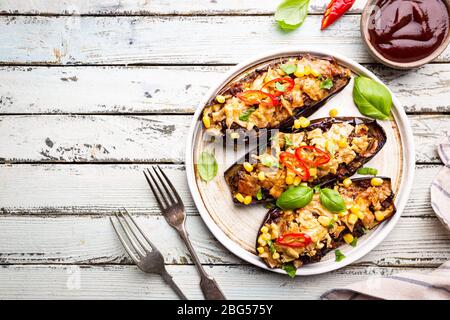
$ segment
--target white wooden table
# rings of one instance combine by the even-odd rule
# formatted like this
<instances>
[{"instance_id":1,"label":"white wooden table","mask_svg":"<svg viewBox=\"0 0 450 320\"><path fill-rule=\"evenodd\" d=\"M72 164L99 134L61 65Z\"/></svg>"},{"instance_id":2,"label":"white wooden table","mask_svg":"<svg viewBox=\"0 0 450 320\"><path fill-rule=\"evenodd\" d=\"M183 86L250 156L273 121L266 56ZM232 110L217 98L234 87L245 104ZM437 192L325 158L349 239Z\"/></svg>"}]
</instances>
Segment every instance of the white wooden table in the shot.
<instances>
[{"instance_id":1,"label":"white wooden table","mask_svg":"<svg viewBox=\"0 0 450 320\"><path fill-rule=\"evenodd\" d=\"M170 272L189 298L201 299L197 275L186 249L162 217L143 178L142 169L153 163L160 163L177 186L186 205L188 214L187 226L195 247L207 269L218 281L229 298L317 298L328 289L374 276L387 275L411 269L420 272L429 271L450 258L450 236L436 218L429 204L429 185L441 166L435 146L450 129L450 49L435 62L410 73L395 71L374 63L362 45L359 35L359 15L365 1L358 1L351 12L325 32L320 31L321 14L328 0L311 0L311 14L301 28L286 35L277 29L272 15L278 0L212 0L172 1L168 0L38 1L0 0L0 298L176 298L174 294L157 275L144 275L131 263L113 232L108 218L116 208L125 207L138 218L163 253ZM197 212L187 189L184 166L184 141L194 108L215 77L247 57L284 46L301 44L331 49L364 64L382 78L401 99L412 123L417 150L417 170L414 187L409 203L394 231L383 243L355 264L328 274L293 279L260 270L241 261L220 245L207 230Z\"/></svg>"}]
</instances>

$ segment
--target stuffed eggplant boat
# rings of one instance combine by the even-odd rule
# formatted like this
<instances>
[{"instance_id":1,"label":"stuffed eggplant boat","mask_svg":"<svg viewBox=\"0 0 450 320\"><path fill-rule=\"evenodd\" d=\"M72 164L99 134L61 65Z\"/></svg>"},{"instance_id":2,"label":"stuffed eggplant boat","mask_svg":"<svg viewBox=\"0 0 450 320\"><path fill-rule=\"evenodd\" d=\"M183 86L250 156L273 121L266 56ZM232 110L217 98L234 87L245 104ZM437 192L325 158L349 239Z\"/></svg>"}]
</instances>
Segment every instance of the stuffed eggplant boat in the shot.
<instances>
[{"instance_id":1,"label":"stuffed eggplant boat","mask_svg":"<svg viewBox=\"0 0 450 320\"><path fill-rule=\"evenodd\" d=\"M331 97L346 87L350 80L351 74L350 70L337 64L334 58L305 55L272 62L249 73L239 79L232 82L204 108L202 119L205 128L214 135L222 135L229 129L257 130L264 129L288 128L292 126L295 119L301 117L308 117L324 104Z\"/></svg>"},{"instance_id":2,"label":"stuffed eggplant boat","mask_svg":"<svg viewBox=\"0 0 450 320\"><path fill-rule=\"evenodd\" d=\"M337 192L342 200L344 210L339 212L331 211L322 198L321 191L313 195L311 201L302 208L293 210L283 210L279 208L270 209L258 234L256 248L258 254L267 264L271 268L279 268L286 264L290 264L297 269L305 264L318 261L328 252L345 243L356 245L356 239L364 234L366 230L370 230L391 217L396 211L393 200L394 197L391 186L390 178L360 178L353 180L351 184L345 183L330 184L331 189L322 189L331 192Z\"/></svg>"},{"instance_id":3,"label":"stuffed eggplant boat","mask_svg":"<svg viewBox=\"0 0 450 320\"><path fill-rule=\"evenodd\" d=\"M303 183L312 186L351 176L382 149L386 142L386 135L384 130L375 120L364 118L327 118L314 120L307 128L295 130L287 130L274 134L265 149L250 152L225 172L225 179L230 188L235 203L253 204L269 202L278 198L290 185L297 186Z\"/></svg>"}]
</instances>

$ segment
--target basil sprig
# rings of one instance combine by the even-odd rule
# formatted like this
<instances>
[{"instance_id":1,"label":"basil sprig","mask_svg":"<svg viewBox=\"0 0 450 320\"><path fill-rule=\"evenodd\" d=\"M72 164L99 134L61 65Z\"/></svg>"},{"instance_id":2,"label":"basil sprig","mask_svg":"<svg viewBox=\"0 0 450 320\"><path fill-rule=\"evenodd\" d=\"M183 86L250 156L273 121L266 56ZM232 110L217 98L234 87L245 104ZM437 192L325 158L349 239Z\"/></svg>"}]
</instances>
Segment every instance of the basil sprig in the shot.
<instances>
[{"instance_id":1,"label":"basil sprig","mask_svg":"<svg viewBox=\"0 0 450 320\"><path fill-rule=\"evenodd\" d=\"M342 261L342 260L347 257L338 249L336 250L335 251L335 261L338 262Z\"/></svg>"},{"instance_id":2,"label":"basil sprig","mask_svg":"<svg viewBox=\"0 0 450 320\"><path fill-rule=\"evenodd\" d=\"M292 278L294 278L296 274L296 269L293 265L289 263L286 263L282 265L282 269L287 272L288 275Z\"/></svg>"},{"instance_id":3,"label":"basil sprig","mask_svg":"<svg viewBox=\"0 0 450 320\"><path fill-rule=\"evenodd\" d=\"M312 188L304 186L300 186L298 187L294 187L289 189L281 194L276 203L278 207L284 210L292 210L302 208L309 204L312 200L314 192Z\"/></svg>"},{"instance_id":4,"label":"basil sprig","mask_svg":"<svg viewBox=\"0 0 450 320\"><path fill-rule=\"evenodd\" d=\"M323 206L328 210L332 212L342 212L346 210L346 205L344 200L336 190L328 188L323 188L325 189L320 189L320 200Z\"/></svg>"},{"instance_id":5,"label":"basil sprig","mask_svg":"<svg viewBox=\"0 0 450 320\"><path fill-rule=\"evenodd\" d=\"M208 182L212 180L217 174L218 170L218 165L216 160L213 154L212 154L205 151L203 152L202 152L198 160L197 167L198 172L200 176L204 181Z\"/></svg>"},{"instance_id":6,"label":"basil sprig","mask_svg":"<svg viewBox=\"0 0 450 320\"><path fill-rule=\"evenodd\" d=\"M275 19L279 25L283 30L293 30L297 28L302 25L308 14L309 0L284 0L277 8L275 15Z\"/></svg>"},{"instance_id":7,"label":"basil sprig","mask_svg":"<svg viewBox=\"0 0 450 320\"><path fill-rule=\"evenodd\" d=\"M250 108L248 109L239 115L239 120L244 121L248 121L251 114L257 110L254 108Z\"/></svg>"},{"instance_id":8,"label":"basil sprig","mask_svg":"<svg viewBox=\"0 0 450 320\"><path fill-rule=\"evenodd\" d=\"M320 85L320 88L323 89L329 90L333 88L334 85L332 79L328 78L324 80L323 80Z\"/></svg>"},{"instance_id":9,"label":"basil sprig","mask_svg":"<svg viewBox=\"0 0 450 320\"><path fill-rule=\"evenodd\" d=\"M355 78L355 82L353 90L353 99L359 110L362 114L368 117L381 120L391 119L392 97L388 89L380 83L366 77L359 76Z\"/></svg>"},{"instance_id":10,"label":"basil sprig","mask_svg":"<svg viewBox=\"0 0 450 320\"><path fill-rule=\"evenodd\" d=\"M296 65L292 64L283 64L281 65L280 66L281 70L288 75L289 75L295 72L297 69Z\"/></svg>"}]
</instances>

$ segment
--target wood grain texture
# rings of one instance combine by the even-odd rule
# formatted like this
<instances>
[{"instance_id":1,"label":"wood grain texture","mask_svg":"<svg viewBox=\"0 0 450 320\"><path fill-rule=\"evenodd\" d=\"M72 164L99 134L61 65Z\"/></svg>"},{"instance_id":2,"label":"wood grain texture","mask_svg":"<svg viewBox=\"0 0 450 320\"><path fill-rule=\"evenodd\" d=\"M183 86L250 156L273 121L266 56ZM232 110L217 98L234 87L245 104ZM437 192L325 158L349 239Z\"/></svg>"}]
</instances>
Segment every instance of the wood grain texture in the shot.
<instances>
[{"instance_id":1,"label":"wood grain texture","mask_svg":"<svg viewBox=\"0 0 450 320\"><path fill-rule=\"evenodd\" d=\"M348 15L337 21L333 28L320 31L320 16L310 16L296 32L286 33L279 30L272 16L187 16L106 17L65 16L53 17L29 16L0 16L0 64L50 64L54 65L91 64L97 65L106 64L212 64L237 63L268 50L273 50L285 47L306 46L316 49L325 49L332 53L340 53L361 63L373 62L361 41L359 29L359 16ZM447 49L436 61L448 61L450 57L450 49Z\"/></svg>"},{"instance_id":2,"label":"wood grain texture","mask_svg":"<svg viewBox=\"0 0 450 320\"><path fill-rule=\"evenodd\" d=\"M186 0L181 1L159 0L113 0L95 1L85 0L57 1L51 0L29 1L19 2L15 0L2 0L0 3L0 13L17 14L67 14L100 15L104 14L109 15L160 15L173 14L196 15L227 14L245 15L256 14L273 14L279 2L272 0ZM329 0L311 0L310 5L309 12L313 14L322 14ZM365 0L357 0L350 12L353 13L360 12L365 4Z\"/></svg>"},{"instance_id":3,"label":"wood grain texture","mask_svg":"<svg viewBox=\"0 0 450 320\"><path fill-rule=\"evenodd\" d=\"M110 215L116 208L125 207L133 214L146 215L160 215L160 211L143 176L142 170L149 165L61 165L57 164L35 165L22 164L18 165L0 165L0 216L28 215L51 216L75 215L94 216ZM432 181L442 166L438 165L418 165L410 199L402 216L427 217L435 217L430 204L429 189ZM190 215L198 215L188 189L184 166L178 165L163 165L162 168L176 187L186 207L186 212Z\"/></svg>"},{"instance_id":4,"label":"wood grain texture","mask_svg":"<svg viewBox=\"0 0 450 320\"><path fill-rule=\"evenodd\" d=\"M26 115L19 116L0 116L0 136L7 138L8 143L0 144L0 160L4 162L156 162L171 162L180 163L184 161L186 135L192 119L192 115L162 116L152 115L148 116L76 115L48 115L44 116ZM441 163L435 147L450 130L450 115L410 115L410 119L415 139L416 149L416 160L421 163Z\"/></svg>"},{"instance_id":5,"label":"wood grain texture","mask_svg":"<svg viewBox=\"0 0 450 320\"><path fill-rule=\"evenodd\" d=\"M80 113L84 114L125 113L193 113L196 107L211 86L221 78L232 67L224 66L162 66L148 67L137 66L133 67L0 67L0 78L4 80L0 84L0 114L33 114ZM429 113L450 112L450 93L448 89L450 82L450 64L430 64L419 69L408 72L396 71L380 65L372 64L366 66L377 74L397 96L408 112L425 112Z\"/></svg>"},{"instance_id":6,"label":"wood grain texture","mask_svg":"<svg viewBox=\"0 0 450 320\"><path fill-rule=\"evenodd\" d=\"M50 266L46 265L30 266L13 265L1 267L0 278L0 296L4 299L42 299L46 298L61 299L67 298L74 299L176 299L175 295L158 275L145 274L133 266ZM386 276L408 271L421 272L429 272L433 269L357 267L349 266L340 270L317 276L299 277L291 279L284 275L272 274L250 266L215 266L205 268L217 281L220 285L228 299L264 299L282 297L286 299L317 299L326 291L334 287L341 287L357 281L362 281L371 276L377 277ZM173 275L174 281L178 283L189 299L203 299L198 283L199 279L193 266L169 266L168 271Z\"/></svg>"},{"instance_id":7,"label":"wood grain texture","mask_svg":"<svg viewBox=\"0 0 450 320\"><path fill-rule=\"evenodd\" d=\"M112 228L109 217L71 217L45 218L29 217L0 217L0 231L3 239L0 243L0 264L40 264L44 263L59 264L133 264L123 249ZM430 267L440 265L450 258L450 236L436 218L402 217L394 230L384 241L356 264L363 265L390 266L413 266ZM153 242L164 255L166 264L193 264L184 244L161 216L140 216L136 218ZM246 264L223 247L208 230L199 216L191 216L187 221L187 228L194 246L203 264L225 265L234 264Z\"/></svg>"}]
</instances>

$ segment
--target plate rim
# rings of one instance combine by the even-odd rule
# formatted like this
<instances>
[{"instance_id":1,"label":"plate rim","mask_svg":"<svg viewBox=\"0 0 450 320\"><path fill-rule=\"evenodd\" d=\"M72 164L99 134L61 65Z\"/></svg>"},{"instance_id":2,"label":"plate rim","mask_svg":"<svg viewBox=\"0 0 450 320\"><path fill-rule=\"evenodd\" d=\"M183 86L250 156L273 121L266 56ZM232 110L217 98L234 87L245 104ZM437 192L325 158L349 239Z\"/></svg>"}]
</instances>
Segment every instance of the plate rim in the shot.
<instances>
[{"instance_id":1,"label":"plate rim","mask_svg":"<svg viewBox=\"0 0 450 320\"><path fill-rule=\"evenodd\" d=\"M392 91L372 72L352 59L336 53L331 53L326 50L319 50L303 46L283 48L277 50L267 51L259 55L251 57L233 67L215 82L204 96L198 105L192 119L187 137L185 159L186 172L188 187L197 209L202 219L215 238L229 251L241 259L260 268L276 273L287 274L284 270L278 268L274 269L269 268L260 258L244 249L227 236L213 220L205 206L198 190L193 163L194 143L196 126L205 105L226 83L249 68L262 62L282 57L308 53L317 55L330 56L336 58L338 62L347 66L353 71L368 77L384 85L392 93L394 117L398 122L398 127L402 140L405 172L402 176L400 187L403 191L401 196L396 196L396 203L397 213L387 222L370 235L363 245L357 248L341 262L318 266L313 264L297 269L296 275L316 275L340 269L356 261L366 255L384 240L398 222L408 201L414 180L415 168L415 148L411 125L408 117L400 102Z\"/></svg>"}]
</instances>

